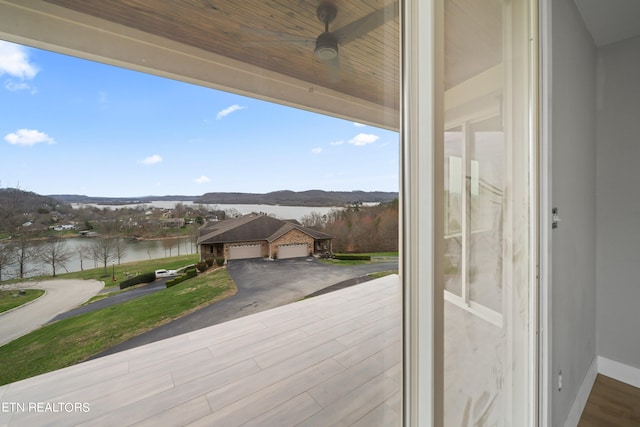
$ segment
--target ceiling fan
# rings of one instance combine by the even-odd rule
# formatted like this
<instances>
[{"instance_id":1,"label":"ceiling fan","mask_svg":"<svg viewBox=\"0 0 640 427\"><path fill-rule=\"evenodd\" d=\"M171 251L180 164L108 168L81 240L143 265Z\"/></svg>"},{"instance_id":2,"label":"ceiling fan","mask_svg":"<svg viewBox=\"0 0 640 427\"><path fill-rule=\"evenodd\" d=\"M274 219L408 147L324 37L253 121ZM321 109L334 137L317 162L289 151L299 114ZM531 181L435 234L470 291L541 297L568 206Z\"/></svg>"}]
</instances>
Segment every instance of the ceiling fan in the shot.
<instances>
[{"instance_id":1,"label":"ceiling fan","mask_svg":"<svg viewBox=\"0 0 640 427\"><path fill-rule=\"evenodd\" d=\"M330 31L330 25L338 15L338 8L333 0L321 0L316 10L317 19L324 25L324 31L317 38L312 39L287 33L265 30L250 29L250 31L273 36L282 39L286 42L303 44L313 47L314 56L327 66L332 81L338 80L339 66L339 48L355 40L364 36L387 22L396 18L399 12L399 6L397 0L336 30ZM257 42L261 44L266 42Z\"/></svg>"}]
</instances>

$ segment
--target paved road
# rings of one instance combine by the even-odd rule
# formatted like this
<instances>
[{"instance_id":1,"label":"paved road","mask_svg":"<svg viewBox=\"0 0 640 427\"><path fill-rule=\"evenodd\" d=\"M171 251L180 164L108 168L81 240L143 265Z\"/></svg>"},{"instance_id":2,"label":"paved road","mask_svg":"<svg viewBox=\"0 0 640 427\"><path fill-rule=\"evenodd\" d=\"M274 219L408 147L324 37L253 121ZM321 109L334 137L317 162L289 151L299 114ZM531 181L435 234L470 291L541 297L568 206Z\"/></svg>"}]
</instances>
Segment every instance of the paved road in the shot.
<instances>
[{"instance_id":1,"label":"paved road","mask_svg":"<svg viewBox=\"0 0 640 427\"><path fill-rule=\"evenodd\" d=\"M238 289L237 293L233 296L126 341L95 356L97 358L171 337L293 302L330 286L374 272L398 269L397 259L352 266L338 266L325 264L313 259L295 259L271 261L264 259L245 260L230 261L227 268Z\"/></svg>"},{"instance_id":2,"label":"paved road","mask_svg":"<svg viewBox=\"0 0 640 427\"><path fill-rule=\"evenodd\" d=\"M166 289L166 281L175 277L159 279L146 285L135 288L119 294L106 297L104 299L82 306L76 308L60 314L51 319L49 323L78 315L97 310L147 295L161 290Z\"/></svg>"},{"instance_id":3,"label":"paved road","mask_svg":"<svg viewBox=\"0 0 640 427\"><path fill-rule=\"evenodd\" d=\"M46 291L45 295L31 303L5 313L0 314L0 346L5 344L42 326L55 316L81 304L97 294L105 286L102 282L91 280L51 280L46 281L22 283L18 287L25 288L42 289ZM8 284L4 289L10 288Z\"/></svg>"}]
</instances>

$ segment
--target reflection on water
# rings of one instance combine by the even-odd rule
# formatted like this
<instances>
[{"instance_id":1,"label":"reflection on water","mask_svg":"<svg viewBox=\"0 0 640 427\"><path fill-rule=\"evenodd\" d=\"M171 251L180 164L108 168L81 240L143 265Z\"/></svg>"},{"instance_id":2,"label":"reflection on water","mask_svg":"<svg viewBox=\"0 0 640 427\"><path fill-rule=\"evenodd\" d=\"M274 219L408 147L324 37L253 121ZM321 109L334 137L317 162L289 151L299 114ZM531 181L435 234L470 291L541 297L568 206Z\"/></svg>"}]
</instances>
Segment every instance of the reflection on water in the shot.
<instances>
[{"instance_id":1,"label":"reflection on water","mask_svg":"<svg viewBox=\"0 0 640 427\"><path fill-rule=\"evenodd\" d=\"M124 249L119 260L114 258L115 264L162 258L174 256L192 254L197 252L197 246L193 238L187 237L178 237L159 240L140 240L118 239ZM62 239L65 249L70 255L70 259L63 265L56 265L56 273L73 272L100 267L104 264L96 261L92 255L90 247L94 239L92 238L78 237ZM38 259L36 254L25 265L25 277L31 277L41 275L52 275L51 266ZM19 267L14 265L2 270L2 280L19 277ZM47 242L34 242L32 250L34 254L41 253L43 245ZM112 259L107 264L111 265Z\"/></svg>"}]
</instances>

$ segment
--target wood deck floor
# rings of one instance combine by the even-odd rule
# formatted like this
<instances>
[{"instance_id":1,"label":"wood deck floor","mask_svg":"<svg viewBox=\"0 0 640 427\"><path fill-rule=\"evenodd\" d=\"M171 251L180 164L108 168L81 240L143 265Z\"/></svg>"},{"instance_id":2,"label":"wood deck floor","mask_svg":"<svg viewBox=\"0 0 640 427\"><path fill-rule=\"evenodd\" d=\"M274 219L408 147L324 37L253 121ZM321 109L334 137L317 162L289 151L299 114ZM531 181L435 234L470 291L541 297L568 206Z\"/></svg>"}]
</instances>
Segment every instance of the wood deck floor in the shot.
<instances>
[{"instance_id":1,"label":"wood deck floor","mask_svg":"<svg viewBox=\"0 0 640 427\"><path fill-rule=\"evenodd\" d=\"M160 425L219 426L327 426L331 425L392 426L400 424L401 400L401 292L398 277L394 275L249 316L0 387L0 426L73 426L156 426Z\"/></svg>"},{"instance_id":2,"label":"wood deck floor","mask_svg":"<svg viewBox=\"0 0 640 427\"><path fill-rule=\"evenodd\" d=\"M578 425L580 427L636 427L640 426L640 389L634 387L602 375L598 375L595 382Z\"/></svg>"}]
</instances>

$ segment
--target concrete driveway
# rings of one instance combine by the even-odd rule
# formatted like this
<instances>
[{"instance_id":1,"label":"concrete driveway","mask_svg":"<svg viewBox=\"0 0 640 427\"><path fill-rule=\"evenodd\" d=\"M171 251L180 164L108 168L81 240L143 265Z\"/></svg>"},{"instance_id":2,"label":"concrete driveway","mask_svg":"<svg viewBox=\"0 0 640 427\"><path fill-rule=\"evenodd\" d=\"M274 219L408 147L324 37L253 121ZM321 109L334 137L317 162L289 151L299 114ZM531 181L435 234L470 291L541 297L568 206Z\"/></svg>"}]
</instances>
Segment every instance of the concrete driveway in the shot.
<instances>
[{"instance_id":1,"label":"concrete driveway","mask_svg":"<svg viewBox=\"0 0 640 427\"><path fill-rule=\"evenodd\" d=\"M102 282L91 280L51 280L45 281L23 283L13 286L22 289L43 289L46 293L41 297L33 302L4 313L0 315L0 346L5 344L40 327L57 315L78 306L97 294L105 286ZM11 289L11 285L7 285L4 289Z\"/></svg>"},{"instance_id":2,"label":"concrete driveway","mask_svg":"<svg viewBox=\"0 0 640 427\"><path fill-rule=\"evenodd\" d=\"M294 259L271 261L263 259L238 260L229 262L227 268L238 289L235 295L140 335L111 348L95 356L95 358L104 356L217 324L290 303L321 290L344 281L364 276L370 273L398 269L397 259L352 266L340 266L325 264L312 258Z\"/></svg>"}]
</instances>

